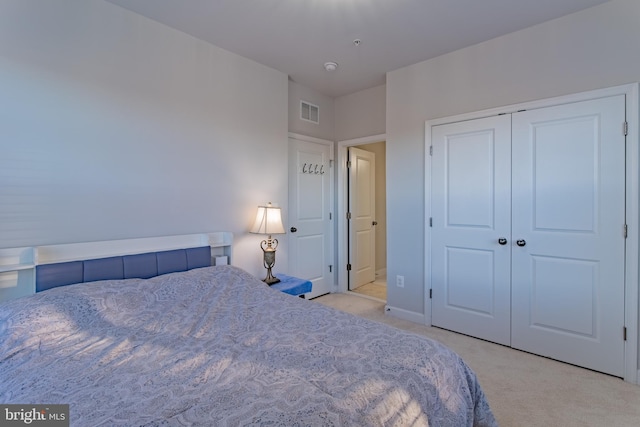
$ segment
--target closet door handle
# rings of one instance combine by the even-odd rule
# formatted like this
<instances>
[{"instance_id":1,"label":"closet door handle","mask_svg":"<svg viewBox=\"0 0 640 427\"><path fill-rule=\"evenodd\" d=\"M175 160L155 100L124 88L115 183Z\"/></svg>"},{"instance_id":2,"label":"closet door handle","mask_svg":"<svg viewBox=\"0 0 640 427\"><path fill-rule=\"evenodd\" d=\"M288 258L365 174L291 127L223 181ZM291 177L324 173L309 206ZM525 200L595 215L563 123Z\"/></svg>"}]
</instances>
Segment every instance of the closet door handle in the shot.
<instances>
[{"instance_id":1,"label":"closet door handle","mask_svg":"<svg viewBox=\"0 0 640 427\"><path fill-rule=\"evenodd\" d=\"M499 244L502 245L506 245L507 243L507 239L505 238L499 238L498 241Z\"/></svg>"},{"instance_id":2,"label":"closet door handle","mask_svg":"<svg viewBox=\"0 0 640 427\"><path fill-rule=\"evenodd\" d=\"M518 246L523 247L526 245L526 241L523 239L519 240L517 240L516 243Z\"/></svg>"},{"instance_id":3,"label":"closet door handle","mask_svg":"<svg viewBox=\"0 0 640 427\"><path fill-rule=\"evenodd\" d=\"M291 226L290 231L293 233L297 232L297 228L296 227L292 227Z\"/></svg>"}]
</instances>

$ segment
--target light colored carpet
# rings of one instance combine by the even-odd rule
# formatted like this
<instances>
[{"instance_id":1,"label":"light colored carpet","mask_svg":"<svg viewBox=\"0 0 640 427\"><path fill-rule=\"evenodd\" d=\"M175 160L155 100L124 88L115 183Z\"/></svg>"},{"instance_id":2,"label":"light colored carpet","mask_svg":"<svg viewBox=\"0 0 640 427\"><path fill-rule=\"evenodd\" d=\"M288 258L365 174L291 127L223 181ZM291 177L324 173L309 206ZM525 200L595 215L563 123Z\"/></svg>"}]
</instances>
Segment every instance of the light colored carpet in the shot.
<instances>
[{"instance_id":1,"label":"light colored carpet","mask_svg":"<svg viewBox=\"0 0 640 427\"><path fill-rule=\"evenodd\" d=\"M384 303L351 294L330 294L314 299L313 301L372 320L387 324L438 340L457 352L476 373L500 427L518 426L529 427L635 427L640 426L640 387L609 376L448 331L398 319L384 314Z\"/></svg>"},{"instance_id":2,"label":"light colored carpet","mask_svg":"<svg viewBox=\"0 0 640 427\"><path fill-rule=\"evenodd\" d=\"M386 301L387 295L387 288L386 284L382 283L375 282L371 282L363 285L351 291L353 292L372 297L378 299L382 301Z\"/></svg>"}]
</instances>

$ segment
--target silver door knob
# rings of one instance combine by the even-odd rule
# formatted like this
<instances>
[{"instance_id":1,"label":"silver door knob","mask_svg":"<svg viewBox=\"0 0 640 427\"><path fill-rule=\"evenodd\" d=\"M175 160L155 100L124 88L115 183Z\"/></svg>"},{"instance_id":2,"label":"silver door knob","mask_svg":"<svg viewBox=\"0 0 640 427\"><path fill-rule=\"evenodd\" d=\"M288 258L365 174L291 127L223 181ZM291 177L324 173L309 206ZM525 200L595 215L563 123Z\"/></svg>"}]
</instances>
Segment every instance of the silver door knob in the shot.
<instances>
[{"instance_id":1,"label":"silver door knob","mask_svg":"<svg viewBox=\"0 0 640 427\"><path fill-rule=\"evenodd\" d=\"M523 239L519 240L517 240L516 243L518 246L523 247L526 245L526 241Z\"/></svg>"}]
</instances>

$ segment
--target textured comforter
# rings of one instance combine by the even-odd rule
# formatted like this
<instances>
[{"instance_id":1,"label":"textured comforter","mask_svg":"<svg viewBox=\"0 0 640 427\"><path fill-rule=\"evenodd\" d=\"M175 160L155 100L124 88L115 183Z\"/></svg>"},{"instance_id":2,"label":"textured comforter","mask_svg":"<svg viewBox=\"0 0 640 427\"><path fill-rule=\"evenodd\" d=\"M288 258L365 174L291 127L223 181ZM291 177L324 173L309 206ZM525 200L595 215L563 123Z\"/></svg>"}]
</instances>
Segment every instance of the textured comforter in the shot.
<instances>
[{"instance_id":1,"label":"textured comforter","mask_svg":"<svg viewBox=\"0 0 640 427\"><path fill-rule=\"evenodd\" d=\"M72 426L176 426L180 425L215 426L258 425L281 426L492 426L496 423L474 374L456 354L436 342L275 291L239 268L228 266L200 269L143 280L122 280L88 283L57 288L0 305L0 403L40 404L69 403Z\"/></svg>"}]
</instances>

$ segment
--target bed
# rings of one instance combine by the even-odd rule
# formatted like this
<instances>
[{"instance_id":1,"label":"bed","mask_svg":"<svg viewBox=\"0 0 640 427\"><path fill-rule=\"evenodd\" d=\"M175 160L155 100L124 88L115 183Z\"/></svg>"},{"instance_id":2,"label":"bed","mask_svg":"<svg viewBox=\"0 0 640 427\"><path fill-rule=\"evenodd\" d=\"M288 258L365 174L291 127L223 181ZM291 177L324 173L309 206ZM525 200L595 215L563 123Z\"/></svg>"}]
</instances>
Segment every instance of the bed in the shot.
<instances>
[{"instance_id":1,"label":"bed","mask_svg":"<svg viewBox=\"0 0 640 427\"><path fill-rule=\"evenodd\" d=\"M180 266L178 271L142 278L127 277L115 259L94 263L89 282L70 284L56 264L38 272L38 280L44 283L36 294L0 304L0 404L70 404L70 421L72 426L224 426L257 425L280 426L496 426L496 422L474 373L455 353L435 341L357 317L274 290L245 271L233 266L208 266L207 257L192 256L192 261ZM102 280L115 264L119 278Z\"/></svg>"}]
</instances>

